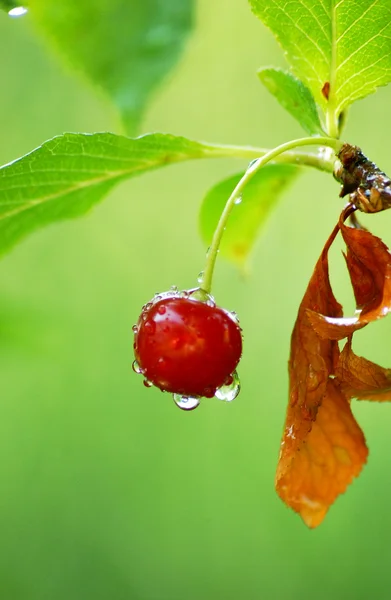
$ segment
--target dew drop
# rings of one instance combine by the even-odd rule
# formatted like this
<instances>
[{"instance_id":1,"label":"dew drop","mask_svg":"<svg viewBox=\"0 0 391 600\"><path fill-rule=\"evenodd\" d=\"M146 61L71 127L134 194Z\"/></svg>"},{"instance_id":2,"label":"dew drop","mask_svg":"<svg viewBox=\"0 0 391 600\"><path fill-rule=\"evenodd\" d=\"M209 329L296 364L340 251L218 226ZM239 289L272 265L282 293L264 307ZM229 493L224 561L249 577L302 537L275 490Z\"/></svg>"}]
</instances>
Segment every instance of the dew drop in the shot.
<instances>
[{"instance_id":1,"label":"dew drop","mask_svg":"<svg viewBox=\"0 0 391 600\"><path fill-rule=\"evenodd\" d=\"M334 154L334 152L332 148L324 147L320 147L318 151L318 157L324 160L330 160L331 158Z\"/></svg>"},{"instance_id":2,"label":"dew drop","mask_svg":"<svg viewBox=\"0 0 391 600\"><path fill-rule=\"evenodd\" d=\"M240 391L240 381L238 375L235 370L225 384L216 390L215 395L216 398L223 401L230 402L234 400L238 395Z\"/></svg>"},{"instance_id":3,"label":"dew drop","mask_svg":"<svg viewBox=\"0 0 391 600\"><path fill-rule=\"evenodd\" d=\"M178 407L182 410L189 411L193 410L198 407L200 403L200 399L196 397L194 397L178 394L173 394L173 397L174 401Z\"/></svg>"},{"instance_id":4,"label":"dew drop","mask_svg":"<svg viewBox=\"0 0 391 600\"><path fill-rule=\"evenodd\" d=\"M196 288L192 290L191 289L190 294L191 298L200 301L209 305L210 306L215 307L216 305L214 297L201 288Z\"/></svg>"},{"instance_id":5,"label":"dew drop","mask_svg":"<svg viewBox=\"0 0 391 600\"><path fill-rule=\"evenodd\" d=\"M147 379L145 378L143 382L144 386L148 388L152 387L153 385L153 383Z\"/></svg>"},{"instance_id":6,"label":"dew drop","mask_svg":"<svg viewBox=\"0 0 391 600\"><path fill-rule=\"evenodd\" d=\"M178 293L178 287L176 285L172 285L170 289L172 293L173 292L174 293Z\"/></svg>"},{"instance_id":7,"label":"dew drop","mask_svg":"<svg viewBox=\"0 0 391 600\"><path fill-rule=\"evenodd\" d=\"M27 14L28 10L26 7L22 6L18 6L11 9L8 13L9 16L15 18L23 16L26 14Z\"/></svg>"},{"instance_id":8,"label":"dew drop","mask_svg":"<svg viewBox=\"0 0 391 600\"><path fill-rule=\"evenodd\" d=\"M157 311L160 315L164 315L166 312L166 307L164 305L160 305L162 306L159 306Z\"/></svg>"},{"instance_id":9,"label":"dew drop","mask_svg":"<svg viewBox=\"0 0 391 600\"><path fill-rule=\"evenodd\" d=\"M203 302L207 302L209 298L209 294L199 287L195 288L193 288L189 290L188 291L188 297L192 300Z\"/></svg>"},{"instance_id":10,"label":"dew drop","mask_svg":"<svg viewBox=\"0 0 391 600\"><path fill-rule=\"evenodd\" d=\"M205 387L203 391L203 396L207 398L211 398L214 397L216 389L212 387Z\"/></svg>"},{"instance_id":11,"label":"dew drop","mask_svg":"<svg viewBox=\"0 0 391 600\"><path fill-rule=\"evenodd\" d=\"M150 320L151 321L146 321L144 325L144 330L147 334L151 335L154 334L156 327L156 326L154 322Z\"/></svg>"},{"instance_id":12,"label":"dew drop","mask_svg":"<svg viewBox=\"0 0 391 600\"><path fill-rule=\"evenodd\" d=\"M237 323L239 323L239 318L236 312L234 311L226 311L228 315L231 319Z\"/></svg>"},{"instance_id":13,"label":"dew drop","mask_svg":"<svg viewBox=\"0 0 391 600\"><path fill-rule=\"evenodd\" d=\"M242 196L239 196L239 197L235 199L234 204L237 205L241 204L242 200L243 200Z\"/></svg>"},{"instance_id":14,"label":"dew drop","mask_svg":"<svg viewBox=\"0 0 391 600\"><path fill-rule=\"evenodd\" d=\"M250 162L248 166L248 170L254 166L256 162L260 159L254 159L251 161Z\"/></svg>"},{"instance_id":15,"label":"dew drop","mask_svg":"<svg viewBox=\"0 0 391 600\"><path fill-rule=\"evenodd\" d=\"M212 295L208 294L208 298L206 302L206 304L212 307L215 307L216 305L216 303L214 297Z\"/></svg>"},{"instance_id":16,"label":"dew drop","mask_svg":"<svg viewBox=\"0 0 391 600\"><path fill-rule=\"evenodd\" d=\"M204 276L204 271L201 271L199 274L197 279L198 283L202 284Z\"/></svg>"},{"instance_id":17,"label":"dew drop","mask_svg":"<svg viewBox=\"0 0 391 600\"><path fill-rule=\"evenodd\" d=\"M311 364L310 364L307 372L306 385L308 392L312 392L318 389L321 383L321 379L319 373L315 371Z\"/></svg>"},{"instance_id":18,"label":"dew drop","mask_svg":"<svg viewBox=\"0 0 391 600\"><path fill-rule=\"evenodd\" d=\"M132 331L135 333L139 332L138 331L138 327L137 325L133 325L132 327Z\"/></svg>"},{"instance_id":19,"label":"dew drop","mask_svg":"<svg viewBox=\"0 0 391 600\"><path fill-rule=\"evenodd\" d=\"M132 367L133 371L137 374L141 374L143 373L143 369L140 366L136 360L134 360L132 364Z\"/></svg>"}]
</instances>

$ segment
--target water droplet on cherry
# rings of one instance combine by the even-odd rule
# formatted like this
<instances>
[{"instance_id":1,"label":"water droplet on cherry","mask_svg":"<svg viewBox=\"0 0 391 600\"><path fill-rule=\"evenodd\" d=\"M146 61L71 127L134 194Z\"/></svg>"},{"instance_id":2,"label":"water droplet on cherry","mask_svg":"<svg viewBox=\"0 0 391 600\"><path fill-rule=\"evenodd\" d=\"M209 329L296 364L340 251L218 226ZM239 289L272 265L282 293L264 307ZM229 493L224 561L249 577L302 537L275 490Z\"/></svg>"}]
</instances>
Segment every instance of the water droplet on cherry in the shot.
<instances>
[{"instance_id":1,"label":"water droplet on cherry","mask_svg":"<svg viewBox=\"0 0 391 600\"><path fill-rule=\"evenodd\" d=\"M132 367L133 371L137 374L142 374L143 372L143 371L139 364L135 359L132 364Z\"/></svg>"},{"instance_id":2,"label":"water droplet on cherry","mask_svg":"<svg viewBox=\"0 0 391 600\"><path fill-rule=\"evenodd\" d=\"M211 398L214 397L215 393L216 390L214 388L210 387L205 387L203 391L203 396L207 398Z\"/></svg>"},{"instance_id":3,"label":"water droplet on cherry","mask_svg":"<svg viewBox=\"0 0 391 600\"><path fill-rule=\"evenodd\" d=\"M224 385L217 389L215 393L215 397L220 400L227 402L233 401L238 395L240 391L240 380L238 375L236 371L229 377L226 381Z\"/></svg>"},{"instance_id":4,"label":"water droplet on cherry","mask_svg":"<svg viewBox=\"0 0 391 600\"><path fill-rule=\"evenodd\" d=\"M236 312L234 311L226 311L227 313L231 318L231 319L237 323L239 323L239 318Z\"/></svg>"},{"instance_id":5,"label":"water droplet on cherry","mask_svg":"<svg viewBox=\"0 0 391 600\"><path fill-rule=\"evenodd\" d=\"M156 326L154 322L152 321L146 321L144 327L145 332L150 335L151 335L155 332Z\"/></svg>"},{"instance_id":6,"label":"water droplet on cherry","mask_svg":"<svg viewBox=\"0 0 391 600\"><path fill-rule=\"evenodd\" d=\"M198 407L200 403L200 399L198 397L194 397L177 394L173 394L173 397L174 401L178 407L182 410L189 411L193 410Z\"/></svg>"}]
</instances>

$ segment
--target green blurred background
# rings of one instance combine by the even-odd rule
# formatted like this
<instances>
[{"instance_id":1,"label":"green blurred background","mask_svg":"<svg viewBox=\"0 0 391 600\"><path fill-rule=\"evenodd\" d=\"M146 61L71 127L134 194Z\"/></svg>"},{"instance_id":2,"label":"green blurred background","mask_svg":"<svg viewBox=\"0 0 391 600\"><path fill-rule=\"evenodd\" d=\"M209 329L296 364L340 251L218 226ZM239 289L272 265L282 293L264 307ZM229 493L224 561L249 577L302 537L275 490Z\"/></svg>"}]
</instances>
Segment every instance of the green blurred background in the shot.
<instances>
[{"instance_id":1,"label":"green blurred background","mask_svg":"<svg viewBox=\"0 0 391 600\"><path fill-rule=\"evenodd\" d=\"M370 460L360 478L340 497L319 529L310 532L296 515L285 507L274 492L274 476L287 400L287 364L290 332L310 273L341 208L337 184L324 174L309 171L297 180L271 217L252 257L251 275L245 280L222 260L216 272L214 293L219 303L240 314L245 346L240 371L243 392L231 406L210 399L192 414L177 410L169 396L145 387L132 370L132 327L145 300L170 286L193 287L204 262L204 249L198 235L198 210L203 195L215 182L245 166L244 162L220 160L179 164L123 184L86 218L51 226L31 236L2 260L0 312L1 359L0 478L0 600L55 600L344 599L389 598L391 579L391 406L356 402L353 407L370 446ZM141 131L166 131L208 141L271 146L301 135L300 129L259 84L255 71L262 65L283 65L283 56L271 35L251 13L245 1L200 0L197 5L197 27L178 65L150 106ZM15 20L0 14L1 133L0 160L4 164L63 131L122 131L118 118L105 97L62 66L35 31L29 16ZM391 90L385 88L352 108L345 138L356 144L390 173L388 124ZM355 351L391 367L391 319L371 326L356 336ZM353 306L338 248L332 256L334 287L351 312ZM371 229L391 244L391 215L370 216Z\"/></svg>"}]
</instances>

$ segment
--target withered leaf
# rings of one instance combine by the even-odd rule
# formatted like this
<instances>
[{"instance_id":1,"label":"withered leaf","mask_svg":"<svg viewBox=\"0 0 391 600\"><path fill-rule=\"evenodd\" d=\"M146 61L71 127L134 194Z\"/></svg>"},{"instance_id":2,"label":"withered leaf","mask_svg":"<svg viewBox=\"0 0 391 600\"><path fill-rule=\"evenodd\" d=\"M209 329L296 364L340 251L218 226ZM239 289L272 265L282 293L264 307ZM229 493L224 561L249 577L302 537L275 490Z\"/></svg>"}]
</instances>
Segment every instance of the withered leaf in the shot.
<instances>
[{"instance_id":1,"label":"withered leaf","mask_svg":"<svg viewBox=\"0 0 391 600\"><path fill-rule=\"evenodd\" d=\"M346 260L357 304L357 309L361 311L359 315L359 321L366 324L386 316L391 309L391 254L386 246L380 239L364 229L358 229L345 225L341 217L340 222L341 232L348 249Z\"/></svg>"},{"instance_id":2,"label":"withered leaf","mask_svg":"<svg viewBox=\"0 0 391 600\"><path fill-rule=\"evenodd\" d=\"M360 472L367 459L368 452L363 434L352 414L346 397L335 382L330 379L315 421L305 440L297 450L288 467L282 468L281 460L277 472L277 490L283 501L300 514L306 525L312 528L318 526L324 518L330 506ZM281 452L284 455L284 440Z\"/></svg>"},{"instance_id":3,"label":"withered leaf","mask_svg":"<svg viewBox=\"0 0 391 600\"><path fill-rule=\"evenodd\" d=\"M320 524L331 504L361 470L368 453L364 437L350 410L351 397L384 401L391 400L391 371L354 354L351 347L351 339L354 332L371 322L386 316L391 309L391 255L384 243L364 228L345 225L344 221L356 208L349 204L343 212L337 226L332 233L316 266L300 308L292 336L289 366L290 384L290 396L276 479L276 488L283 501L298 512L309 527L315 527ZM347 246L345 258L356 301L356 314L350 318L343 318L342 308L335 299L329 282L327 252L339 229ZM339 352L337 340L349 337L343 353Z\"/></svg>"},{"instance_id":4,"label":"withered leaf","mask_svg":"<svg viewBox=\"0 0 391 600\"><path fill-rule=\"evenodd\" d=\"M308 319L315 332L321 337L325 339L336 340L341 340L347 337L356 331L364 327L368 323L363 323L360 321L358 316L349 318L344 317L336 318L326 316L313 311L308 310Z\"/></svg>"},{"instance_id":5,"label":"withered leaf","mask_svg":"<svg viewBox=\"0 0 391 600\"><path fill-rule=\"evenodd\" d=\"M329 279L328 260L328 250L338 232L337 226L329 238L316 265L299 309L297 319L291 336L291 351L289 363L290 389L290 395L287 419L287 428L294 424L294 436L290 436L285 440L283 462L292 460L290 454L295 452L300 445L310 429L312 421L316 418L317 409L325 393L328 377L337 361L339 354L338 345L332 340L320 338L314 330L308 318L308 310L338 317L342 315L342 308L333 295Z\"/></svg>"},{"instance_id":6,"label":"withered leaf","mask_svg":"<svg viewBox=\"0 0 391 600\"><path fill-rule=\"evenodd\" d=\"M349 207L342 212L339 224L342 235L347 246L346 261L356 301L357 310L355 316L348 318L335 318L331 315L315 313L309 313L308 317L315 331L322 337L335 340L340 340L351 335L356 331L371 322L386 316L391 309L391 254L385 244L378 238L365 229L347 226L344 221L348 215Z\"/></svg>"},{"instance_id":7,"label":"withered leaf","mask_svg":"<svg viewBox=\"0 0 391 600\"><path fill-rule=\"evenodd\" d=\"M356 355L352 350L350 338L346 344L339 358L336 370L336 380L345 394L352 398L363 399L369 399L379 401L391 401L391 369L386 369L371 361Z\"/></svg>"},{"instance_id":8,"label":"withered leaf","mask_svg":"<svg viewBox=\"0 0 391 600\"><path fill-rule=\"evenodd\" d=\"M313 328L308 316L308 310L336 317L342 316L342 308L333 295L329 279L328 264L328 250L339 230L337 225L326 244L316 265L300 307L291 340L291 351L289 363L290 390L287 414L276 478L276 489L286 503L299 512L308 510L308 500L312 498L306 494L301 507L297 493L296 484L290 489L293 482L292 473L297 471L296 460L302 466L302 459L298 459L317 416L318 410L326 393L330 375L338 361L339 351L337 342L319 337Z\"/></svg>"}]
</instances>

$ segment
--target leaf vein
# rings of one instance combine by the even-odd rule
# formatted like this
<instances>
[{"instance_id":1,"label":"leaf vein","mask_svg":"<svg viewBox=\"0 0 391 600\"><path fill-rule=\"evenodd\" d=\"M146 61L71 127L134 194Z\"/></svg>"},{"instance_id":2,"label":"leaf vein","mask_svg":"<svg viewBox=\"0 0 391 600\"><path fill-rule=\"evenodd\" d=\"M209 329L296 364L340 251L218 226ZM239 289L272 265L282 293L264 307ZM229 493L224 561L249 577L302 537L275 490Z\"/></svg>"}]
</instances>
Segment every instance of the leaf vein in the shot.
<instances>
[{"instance_id":1,"label":"leaf vein","mask_svg":"<svg viewBox=\"0 0 391 600\"><path fill-rule=\"evenodd\" d=\"M347 79L343 83L338 89L338 93L345 88L353 79L357 78L361 78L364 73L375 66L380 62L384 60L384 56L381 56L378 60L373 63L354 73ZM369 81L365 82L362 86L358 86L358 88L352 93L356 94L358 90L362 89L369 85L373 85L375 81L377 81L383 78L382 74L381 77L374 80ZM346 101L346 98L343 100ZM391 74L391 69L390 72Z\"/></svg>"},{"instance_id":2,"label":"leaf vein","mask_svg":"<svg viewBox=\"0 0 391 600\"><path fill-rule=\"evenodd\" d=\"M281 8L275 0L270 1L276 6L277 10L280 9L287 17L292 23L295 28L313 45L322 57L326 63L329 62L324 52L315 41L315 40L308 35L294 20L290 14ZM305 61L312 69L316 75L318 75L314 65L310 62L306 56L301 56ZM321 77L317 76L316 81L321 81Z\"/></svg>"},{"instance_id":3,"label":"leaf vein","mask_svg":"<svg viewBox=\"0 0 391 600\"><path fill-rule=\"evenodd\" d=\"M379 0L374 0L374 2L354 21L350 24L338 38L335 43L338 44L343 38L352 28L356 26L358 22L364 18L373 7L377 4Z\"/></svg>"},{"instance_id":4,"label":"leaf vein","mask_svg":"<svg viewBox=\"0 0 391 600\"><path fill-rule=\"evenodd\" d=\"M353 52L348 56L338 65L337 70L338 71L358 53L362 51L365 47L382 34L384 30L390 27L390 23L388 22L387 22L382 29L360 46ZM382 60L385 57L381 56Z\"/></svg>"}]
</instances>

